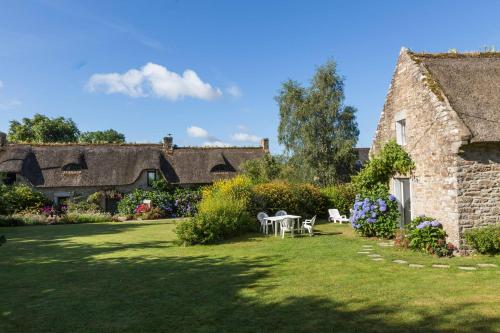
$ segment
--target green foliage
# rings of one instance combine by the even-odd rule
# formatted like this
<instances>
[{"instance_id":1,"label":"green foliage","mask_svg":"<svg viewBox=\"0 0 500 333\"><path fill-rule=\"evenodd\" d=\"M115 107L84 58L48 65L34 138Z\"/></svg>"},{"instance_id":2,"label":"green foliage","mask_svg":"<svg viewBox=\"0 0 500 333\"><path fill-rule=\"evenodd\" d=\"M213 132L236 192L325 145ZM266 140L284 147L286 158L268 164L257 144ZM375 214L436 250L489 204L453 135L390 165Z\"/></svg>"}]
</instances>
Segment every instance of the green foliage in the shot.
<instances>
[{"instance_id":1,"label":"green foliage","mask_svg":"<svg viewBox=\"0 0 500 333\"><path fill-rule=\"evenodd\" d=\"M73 213L69 212L62 216L58 222L58 223L69 224L91 223L110 222L112 221L112 216L107 213Z\"/></svg>"},{"instance_id":2,"label":"green foliage","mask_svg":"<svg viewBox=\"0 0 500 333\"><path fill-rule=\"evenodd\" d=\"M97 195L94 194L85 199L79 197L73 198L67 202L67 213L97 213L101 212L101 208L98 203L94 202ZM100 191L95 193L101 193Z\"/></svg>"},{"instance_id":3,"label":"green foliage","mask_svg":"<svg viewBox=\"0 0 500 333\"><path fill-rule=\"evenodd\" d=\"M26 210L35 210L40 208L47 203L47 199L39 192L33 190L28 186L24 184L16 184L18 185L10 186L0 185L0 214L7 215Z\"/></svg>"},{"instance_id":4,"label":"green foliage","mask_svg":"<svg viewBox=\"0 0 500 333\"><path fill-rule=\"evenodd\" d=\"M440 256L448 256L452 255L454 248L452 244L446 244L446 232L443 230L442 225L433 218L424 216L420 216L414 219L413 219L409 227L408 237L409 241L409 248L416 250L426 252Z\"/></svg>"},{"instance_id":5,"label":"green foliage","mask_svg":"<svg viewBox=\"0 0 500 333\"><path fill-rule=\"evenodd\" d=\"M338 209L341 214L348 215L350 210L353 206L354 201L356 196L356 191L353 185L349 183L333 185L321 189L322 194L327 198L327 204L328 208L334 208Z\"/></svg>"},{"instance_id":6,"label":"green foliage","mask_svg":"<svg viewBox=\"0 0 500 333\"><path fill-rule=\"evenodd\" d=\"M0 246L1 246L6 243L7 240L6 239L5 235L0 235Z\"/></svg>"},{"instance_id":7,"label":"green foliage","mask_svg":"<svg viewBox=\"0 0 500 333\"><path fill-rule=\"evenodd\" d=\"M311 217L314 215L318 215L322 216L326 214L326 209L327 199L316 186L309 184L296 184L283 181L274 181L274 182L259 184L253 188L252 210L250 211L253 215L260 211L264 211L269 214L273 214L280 210L284 210L292 214L297 214L306 217Z\"/></svg>"},{"instance_id":8,"label":"green foliage","mask_svg":"<svg viewBox=\"0 0 500 333\"><path fill-rule=\"evenodd\" d=\"M246 211L246 205L244 200L226 200L222 197L215 196L202 200L199 211L195 217L181 221L177 224L176 233L180 241L186 245L215 243L246 232L250 230L257 225L250 217Z\"/></svg>"},{"instance_id":9,"label":"green foliage","mask_svg":"<svg viewBox=\"0 0 500 333\"><path fill-rule=\"evenodd\" d=\"M393 140L391 140L383 147L379 154L371 159L358 174L354 176L352 182L358 192L362 197L371 195L374 190L379 191L381 187L387 188L390 179L397 174L404 175L410 173L415 167L413 162L407 152Z\"/></svg>"},{"instance_id":10,"label":"green foliage","mask_svg":"<svg viewBox=\"0 0 500 333\"><path fill-rule=\"evenodd\" d=\"M92 131L83 133L79 136L78 141L82 143L125 143L125 134L120 133L113 129L103 131Z\"/></svg>"},{"instance_id":11,"label":"green foliage","mask_svg":"<svg viewBox=\"0 0 500 333\"><path fill-rule=\"evenodd\" d=\"M125 195L122 200L118 204L118 212L123 215L134 214L136 207L143 203L144 200L151 200L152 205L157 207L161 207L167 205L172 199L171 193L167 192L152 190L136 189L130 193Z\"/></svg>"},{"instance_id":12,"label":"green foliage","mask_svg":"<svg viewBox=\"0 0 500 333\"><path fill-rule=\"evenodd\" d=\"M250 217L248 212L252 194L252 181L247 177L243 176L239 176L234 178L215 182L212 187L204 189L202 199L199 204L198 211L194 218L184 220L178 223L176 228L176 232L179 239L185 245L214 243L248 231L257 225Z\"/></svg>"},{"instance_id":13,"label":"green foliage","mask_svg":"<svg viewBox=\"0 0 500 333\"><path fill-rule=\"evenodd\" d=\"M41 143L53 143L58 142L62 143L71 142L76 142L79 135L79 131L76 125L71 118L67 119L63 117L52 118L39 114L35 114L32 119L28 118L23 118L21 122L15 121L16 120L10 121L10 126L8 136L8 140L12 142Z\"/></svg>"},{"instance_id":14,"label":"green foliage","mask_svg":"<svg viewBox=\"0 0 500 333\"><path fill-rule=\"evenodd\" d=\"M500 253L500 225L492 225L488 226L479 228L466 231L464 235L467 244L473 248L473 249L482 254L489 254L493 255L499 253Z\"/></svg>"},{"instance_id":15,"label":"green foliage","mask_svg":"<svg viewBox=\"0 0 500 333\"><path fill-rule=\"evenodd\" d=\"M335 62L330 61L318 68L309 88L305 88L295 81L288 81L283 83L281 91L276 98L280 111L280 123L278 131L278 141L284 145L287 152L293 155L296 165L300 165L304 177L303 181L316 182L322 186L333 184L342 181L348 181L355 170L355 163L357 155L354 149L358 139L359 131L355 117L356 109L349 106L344 106L344 84L343 79L337 72Z\"/></svg>"},{"instance_id":16,"label":"green foliage","mask_svg":"<svg viewBox=\"0 0 500 333\"><path fill-rule=\"evenodd\" d=\"M383 188L379 188L378 190L373 192L362 200L358 197L354 204L353 210L354 212L351 218L351 224L357 232L366 237L394 238L397 228L400 214L398 209L398 205L394 197L388 194L388 192L383 190Z\"/></svg>"},{"instance_id":17,"label":"green foliage","mask_svg":"<svg viewBox=\"0 0 500 333\"><path fill-rule=\"evenodd\" d=\"M244 174L250 178L253 182L257 183L268 182L280 178L284 166L279 159L269 154L265 154L262 158L259 158L246 161L240 165L240 167Z\"/></svg>"}]
</instances>

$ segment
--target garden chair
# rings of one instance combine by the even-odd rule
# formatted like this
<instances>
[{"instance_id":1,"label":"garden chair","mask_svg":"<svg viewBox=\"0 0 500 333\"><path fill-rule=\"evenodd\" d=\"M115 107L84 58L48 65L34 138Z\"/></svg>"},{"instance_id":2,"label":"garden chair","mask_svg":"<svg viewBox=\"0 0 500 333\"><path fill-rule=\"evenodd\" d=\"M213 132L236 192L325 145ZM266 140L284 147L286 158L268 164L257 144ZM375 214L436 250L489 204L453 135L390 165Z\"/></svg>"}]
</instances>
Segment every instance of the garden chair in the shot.
<instances>
[{"instance_id":1,"label":"garden chair","mask_svg":"<svg viewBox=\"0 0 500 333\"><path fill-rule=\"evenodd\" d=\"M306 220L302 222L301 230L303 233L304 229L308 231L311 237L312 235L313 237L313 229L315 222L316 218L316 214L312 219L306 219Z\"/></svg>"},{"instance_id":2,"label":"garden chair","mask_svg":"<svg viewBox=\"0 0 500 333\"><path fill-rule=\"evenodd\" d=\"M257 218L261 225L261 229L263 233L268 234L268 227L271 226L274 232L274 226L272 221L269 221L265 219L269 216L264 212L260 212L259 214L258 212Z\"/></svg>"},{"instance_id":3,"label":"garden chair","mask_svg":"<svg viewBox=\"0 0 500 333\"><path fill-rule=\"evenodd\" d=\"M276 216L283 216L287 215L287 212L283 210L278 211L275 215Z\"/></svg>"},{"instance_id":4,"label":"garden chair","mask_svg":"<svg viewBox=\"0 0 500 333\"><path fill-rule=\"evenodd\" d=\"M328 212L329 212L329 216L328 220L333 222L335 223L339 222L337 223L349 222L349 219L344 215L340 215L338 209L329 209Z\"/></svg>"},{"instance_id":5,"label":"garden chair","mask_svg":"<svg viewBox=\"0 0 500 333\"><path fill-rule=\"evenodd\" d=\"M284 218L286 219L280 220L280 228L281 238L284 238L285 234L285 232L290 232L292 235L293 238L293 220L289 218Z\"/></svg>"}]
</instances>

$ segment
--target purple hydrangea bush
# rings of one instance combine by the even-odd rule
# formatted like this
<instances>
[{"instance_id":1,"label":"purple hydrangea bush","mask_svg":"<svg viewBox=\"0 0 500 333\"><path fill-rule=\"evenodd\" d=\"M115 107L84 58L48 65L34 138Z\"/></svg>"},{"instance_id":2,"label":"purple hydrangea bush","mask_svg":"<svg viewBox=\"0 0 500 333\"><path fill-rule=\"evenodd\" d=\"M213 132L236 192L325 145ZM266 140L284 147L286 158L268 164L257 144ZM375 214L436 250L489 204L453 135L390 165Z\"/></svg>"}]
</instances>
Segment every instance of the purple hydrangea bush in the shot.
<instances>
[{"instance_id":1,"label":"purple hydrangea bush","mask_svg":"<svg viewBox=\"0 0 500 333\"><path fill-rule=\"evenodd\" d=\"M455 248L451 243L446 244L446 234L441 223L432 217L426 217L424 214L413 219L408 229L409 247L415 250L426 252L440 256L451 256Z\"/></svg>"},{"instance_id":2,"label":"purple hydrangea bush","mask_svg":"<svg viewBox=\"0 0 500 333\"><path fill-rule=\"evenodd\" d=\"M353 211L350 220L352 227L363 236L368 237L372 237L393 238L397 228L399 216L398 205L396 199L393 195L386 195L361 199L358 195L353 207Z\"/></svg>"}]
</instances>

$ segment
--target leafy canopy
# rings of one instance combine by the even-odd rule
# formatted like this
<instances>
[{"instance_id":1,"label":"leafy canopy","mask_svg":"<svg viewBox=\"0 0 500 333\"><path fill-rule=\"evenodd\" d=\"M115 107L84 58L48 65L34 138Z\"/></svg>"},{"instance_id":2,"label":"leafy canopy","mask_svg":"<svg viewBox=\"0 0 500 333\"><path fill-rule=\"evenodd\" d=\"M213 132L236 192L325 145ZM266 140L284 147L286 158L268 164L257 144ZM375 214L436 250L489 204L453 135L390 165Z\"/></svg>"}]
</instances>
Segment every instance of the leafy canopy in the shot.
<instances>
[{"instance_id":1,"label":"leafy canopy","mask_svg":"<svg viewBox=\"0 0 500 333\"><path fill-rule=\"evenodd\" d=\"M25 143L71 143L75 142L90 143L124 143L126 139L124 135L112 129L103 131L85 132L80 135L80 131L74 121L70 118L58 117L54 118L50 118L44 115L36 114L31 118L23 118L21 122L14 120L10 121L10 126L8 136L8 140L12 142Z\"/></svg>"},{"instance_id":2,"label":"leafy canopy","mask_svg":"<svg viewBox=\"0 0 500 333\"><path fill-rule=\"evenodd\" d=\"M70 142L76 142L80 133L76 125L71 118L66 119L65 117L50 118L44 115L36 114L31 118L23 118L21 122L14 120L10 121L10 126L8 136L8 140L12 142L41 143Z\"/></svg>"},{"instance_id":3,"label":"leafy canopy","mask_svg":"<svg viewBox=\"0 0 500 333\"><path fill-rule=\"evenodd\" d=\"M125 143L125 134L120 133L113 129L109 129L104 131L95 131L85 132L81 134L79 138L79 142L86 143Z\"/></svg>"},{"instance_id":4,"label":"leafy canopy","mask_svg":"<svg viewBox=\"0 0 500 333\"><path fill-rule=\"evenodd\" d=\"M389 181L392 177L398 174L403 175L410 173L414 169L415 165L406 151L392 139L383 147L379 154L371 159L358 174L354 176L352 182L357 190L363 197L368 195L375 191L379 191L386 192Z\"/></svg>"},{"instance_id":5,"label":"leafy canopy","mask_svg":"<svg viewBox=\"0 0 500 333\"><path fill-rule=\"evenodd\" d=\"M337 72L335 62L329 61L324 65L319 67L316 72L309 87L304 87L292 80L283 83L280 93L276 98L280 112L280 122L278 132L278 140L285 148L287 153L293 156L294 164L300 167L305 181L315 181L321 185L326 185L338 182L348 181L355 170L355 162L358 156L354 148L358 139L359 132L355 116L356 108L349 106L344 106L344 80Z\"/></svg>"}]
</instances>

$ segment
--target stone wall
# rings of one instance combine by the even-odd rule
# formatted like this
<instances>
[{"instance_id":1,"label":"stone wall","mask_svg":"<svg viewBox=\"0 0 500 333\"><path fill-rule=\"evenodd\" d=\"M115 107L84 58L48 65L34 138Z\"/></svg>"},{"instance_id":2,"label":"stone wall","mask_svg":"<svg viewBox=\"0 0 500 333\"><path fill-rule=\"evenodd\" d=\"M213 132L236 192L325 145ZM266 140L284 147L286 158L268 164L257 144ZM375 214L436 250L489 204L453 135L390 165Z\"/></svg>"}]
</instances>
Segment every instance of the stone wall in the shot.
<instances>
[{"instance_id":1,"label":"stone wall","mask_svg":"<svg viewBox=\"0 0 500 333\"><path fill-rule=\"evenodd\" d=\"M370 155L376 154L387 141L396 137L395 120L404 118L406 122L406 143L403 147L409 154L417 166L410 178L411 196L411 212L412 218L422 214L436 218L442 223L449 237L449 241L459 245L459 236L457 202L458 189L456 176L457 166L457 153L459 148L471 134L448 104L448 100L440 101L437 97L427 86L425 82L426 70L413 61L405 48L401 52L374 139Z\"/></svg>"},{"instance_id":2,"label":"stone wall","mask_svg":"<svg viewBox=\"0 0 500 333\"><path fill-rule=\"evenodd\" d=\"M500 144L476 144L464 146L458 156L457 180L459 189L457 202L460 225L459 230L461 235L466 229L500 223Z\"/></svg>"}]
</instances>

